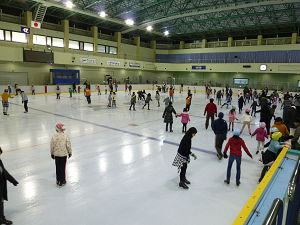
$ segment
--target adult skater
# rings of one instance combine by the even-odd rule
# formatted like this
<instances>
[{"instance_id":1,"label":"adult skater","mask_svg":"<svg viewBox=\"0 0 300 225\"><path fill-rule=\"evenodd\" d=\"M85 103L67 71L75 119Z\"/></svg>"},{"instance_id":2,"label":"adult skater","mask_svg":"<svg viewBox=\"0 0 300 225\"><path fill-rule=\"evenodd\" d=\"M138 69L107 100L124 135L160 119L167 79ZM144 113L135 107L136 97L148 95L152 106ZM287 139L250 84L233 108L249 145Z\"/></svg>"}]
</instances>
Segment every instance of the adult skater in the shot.
<instances>
[{"instance_id":1,"label":"adult skater","mask_svg":"<svg viewBox=\"0 0 300 225\"><path fill-rule=\"evenodd\" d=\"M173 118L172 114L173 112L176 116L176 112L172 105L172 102L169 102L169 105L165 108L162 118L164 118L164 123L166 123L166 131L168 131L168 126L170 123L170 132L173 132L172 128L173 122Z\"/></svg>"},{"instance_id":2,"label":"adult skater","mask_svg":"<svg viewBox=\"0 0 300 225\"><path fill-rule=\"evenodd\" d=\"M214 130L215 136L215 147L217 152L217 156L219 160L221 160L223 156L222 151L223 142L227 139L227 133L228 129L227 122L223 119L224 115L221 111L218 115L218 119L214 121L213 132Z\"/></svg>"},{"instance_id":3,"label":"adult skater","mask_svg":"<svg viewBox=\"0 0 300 225\"><path fill-rule=\"evenodd\" d=\"M217 107L215 103L214 102L213 104L214 100L212 97L210 100L210 103L207 104L204 111L204 117L206 114L206 119L205 128L208 129L209 121L211 118L211 127L213 130L213 124L215 116L217 116Z\"/></svg>"},{"instance_id":4,"label":"adult skater","mask_svg":"<svg viewBox=\"0 0 300 225\"><path fill-rule=\"evenodd\" d=\"M57 133L53 135L50 145L50 150L52 159L55 159L56 171L56 175L57 185L60 186L66 184L66 179L65 172L66 168L67 156L71 157L72 156L72 152L70 140L67 134L64 133L65 129L65 128L64 124L57 124L55 128Z\"/></svg>"},{"instance_id":5,"label":"adult skater","mask_svg":"<svg viewBox=\"0 0 300 225\"><path fill-rule=\"evenodd\" d=\"M24 113L27 113L28 111L28 105L27 107L28 102L28 98L24 91L20 91L22 92L20 93L22 98L22 102L24 105L24 109L25 109Z\"/></svg>"},{"instance_id":6,"label":"adult skater","mask_svg":"<svg viewBox=\"0 0 300 225\"><path fill-rule=\"evenodd\" d=\"M8 98L12 98L10 94L8 93L8 89L5 89L3 93L1 94L2 100L3 111L3 115L8 115L8 109L9 105Z\"/></svg>"},{"instance_id":7,"label":"adult skater","mask_svg":"<svg viewBox=\"0 0 300 225\"><path fill-rule=\"evenodd\" d=\"M192 93L191 95L190 93L186 99L186 107L185 107L187 110L188 112L190 109L192 97Z\"/></svg>"},{"instance_id":8,"label":"adult skater","mask_svg":"<svg viewBox=\"0 0 300 225\"><path fill-rule=\"evenodd\" d=\"M233 134L233 137L231 137L225 147L224 152L224 158L228 158L227 152L229 147L230 147L230 153L227 170L227 176L226 180L223 181L228 184L230 183L231 170L233 162L236 161L237 165L236 181L236 185L239 186L240 184L240 180L241 168L240 170L242 153L241 149L243 146L244 151L246 152L248 156L252 158L252 156L245 144L244 140L243 139L239 137L240 133L240 130L235 130Z\"/></svg>"},{"instance_id":9,"label":"adult skater","mask_svg":"<svg viewBox=\"0 0 300 225\"><path fill-rule=\"evenodd\" d=\"M136 101L136 96L134 91L131 97L131 104L129 109L130 111L133 106L133 110L136 111L135 107Z\"/></svg>"},{"instance_id":10,"label":"adult skater","mask_svg":"<svg viewBox=\"0 0 300 225\"><path fill-rule=\"evenodd\" d=\"M13 224L12 221L7 220L4 215L4 200L8 201L7 192L7 180L15 186L19 185L15 178L11 176L4 166L1 159L0 160L0 199L1 197L0 206L0 224ZM0 154L1 156L3 152L0 146Z\"/></svg>"},{"instance_id":11,"label":"adult skater","mask_svg":"<svg viewBox=\"0 0 300 225\"><path fill-rule=\"evenodd\" d=\"M148 93L146 98L145 103L142 109L144 109L147 104L148 106L148 110L150 110L149 106L150 108L150 101L152 101L151 95L152 94Z\"/></svg>"},{"instance_id":12,"label":"adult skater","mask_svg":"<svg viewBox=\"0 0 300 225\"><path fill-rule=\"evenodd\" d=\"M179 187L186 189L190 188L185 184L190 184L190 180L189 182L186 178L186 175L187 165L190 161L190 154L196 161L197 157L193 152L192 154L191 150L192 138L196 135L197 131L196 127L191 127L186 133L182 139L179 146L177 154L172 164L174 166L178 167L178 171L180 171L180 180Z\"/></svg>"}]
</instances>

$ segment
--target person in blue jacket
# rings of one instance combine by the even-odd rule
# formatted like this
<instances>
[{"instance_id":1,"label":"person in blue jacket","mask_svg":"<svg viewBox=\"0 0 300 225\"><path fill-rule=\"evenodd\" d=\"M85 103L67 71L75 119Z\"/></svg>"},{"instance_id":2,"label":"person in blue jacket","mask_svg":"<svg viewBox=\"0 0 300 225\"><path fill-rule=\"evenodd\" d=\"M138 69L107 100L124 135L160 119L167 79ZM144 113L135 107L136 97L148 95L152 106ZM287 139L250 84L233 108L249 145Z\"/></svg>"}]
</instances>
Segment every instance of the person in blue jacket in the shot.
<instances>
[{"instance_id":1,"label":"person in blue jacket","mask_svg":"<svg viewBox=\"0 0 300 225\"><path fill-rule=\"evenodd\" d=\"M282 133L280 132L274 132L272 135L272 140L271 140L267 150L263 153L262 154L262 160L264 165L266 165L271 162L276 160L278 153L284 146L286 144L283 142L279 142L279 140L282 136Z\"/></svg>"},{"instance_id":2,"label":"person in blue jacket","mask_svg":"<svg viewBox=\"0 0 300 225\"><path fill-rule=\"evenodd\" d=\"M227 139L227 133L228 129L227 122L223 119L224 115L221 111L218 115L218 120L217 118L214 122L213 130L215 134L215 147L217 152L217 156L219 160L221 160L223 156L222 151L223 142Z\"/></svg>"}]
</instances>

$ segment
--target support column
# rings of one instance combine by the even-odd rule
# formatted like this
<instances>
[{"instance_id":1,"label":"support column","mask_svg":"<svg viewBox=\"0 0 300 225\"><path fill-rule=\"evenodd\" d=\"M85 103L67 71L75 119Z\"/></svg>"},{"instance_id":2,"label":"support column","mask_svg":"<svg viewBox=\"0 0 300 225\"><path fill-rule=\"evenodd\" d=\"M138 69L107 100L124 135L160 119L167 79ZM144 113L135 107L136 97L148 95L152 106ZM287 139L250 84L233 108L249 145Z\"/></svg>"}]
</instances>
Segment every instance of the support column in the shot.
<instances>
[{"instance_id":1,"label":"support column","mask_svg":"<svg viewBox=\"0 0 300 225\"><path fill-rule=\"evenodd\" d=\"M262 45L263 43L262 44L263 39L263 36L262 35L258 35L257 40L257 45Z\"/></svg>"},{"instance_id":2,"label":"support column","mask_svg":"<svg viewBox=\"0 0 300 225\"><path fill-rule=\"evenodd\" d=\"M292 37L291 44L296 44L297 43L297 39L298 35L297 33L292 33Z\"/></svg>"},{"instance_id":3,"label":"support column","mask_svg":"<svg viewBox=\"0 0 300 225\"><path fill-rule=\"evenodd\" d=\"M93 39L94 51L94 55L97 53L98 49L98 27L96 26L92 26L91 29Z\"/></svg>"},{"instance_id":4,"label":"support column","mask_svg":"<svg viewBox=\"0 0 300 225\"><path fill-rule=\"evenodd\" d=\"M150 46L153 51L152 52L152 59L154 63L156 60L156 40L152 40L150 43Z\"/></svg>"},{"instance_id":5,"label":"support column","mask_svg":"<svg viewBox=\"0 0 300 225\"><path fill-rule=\"evenodd\" d=\"M69 51L69 20L62 20L61 22L63 31L64 33L64 51L67 52Z\"/></svg>"},{"instance_id":6,"label":"support column","mask_svg":"<svg viewBox=\"0 0 300 225\"><path fill-rule=\"evenodd\" d=\"M232 47L233 45L233 37L228 37L228 47Z\"/></svg>"},{"instance_id":7,"label":"support column","mask_svg":"<svg viewBox=\"0 0 300 225\"><path fill-rule=\"evenodd\" d=\"M185 43L184 41L180 41L179 48L180 49L184 49Z\"/></svg>"},{"instance_id":8,"label":"support column","mask_svg":"<svg viewBox=\"0 0 300 225\"><path fill-rule=\"evenodd\" d=\"M140 37L138 36L139 37L134 37L134 42L136 45L136 60L140 60Z\"/></svg>"},{"instance_id":9,"label":"support column","mask_svg":"<svg viewBox=\"0 0 300 225\"><path fill-rule=\"evenodd\" d=\"M32 12L30 11L26 11L24 14L25 18L26 26L32 29L30 29L30 34L27 35L27 47L29 48L33 48L33 28L31 26L32 16Z\"/></svg>"},{"instance_id":10,"label":"support column","mask_svg":"<svg viewBox=\"0 0 300 225\"><path fill-rule=\"evenodd\" d=\"M202 39L202 48L207 48L207 39Z\"/></svg>"},{"instance_id":11,"label":"support column","mask_svg":"<svg viewBox=\"0 0 300 225\"><path fill-rule=\"evenodd\" d=\"M117 43L117 57L120 58L121 56L121 32L115 32L114 34L114 38Z\"/></svg>"}]
</instances>

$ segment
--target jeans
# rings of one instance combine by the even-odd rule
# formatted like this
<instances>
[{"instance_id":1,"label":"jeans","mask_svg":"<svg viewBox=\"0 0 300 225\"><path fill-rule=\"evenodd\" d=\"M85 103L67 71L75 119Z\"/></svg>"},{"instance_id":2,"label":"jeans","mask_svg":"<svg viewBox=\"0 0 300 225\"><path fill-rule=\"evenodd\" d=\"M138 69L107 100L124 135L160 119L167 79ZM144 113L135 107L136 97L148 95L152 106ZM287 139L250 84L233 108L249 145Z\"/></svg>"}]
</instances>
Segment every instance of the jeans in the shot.
<instances>
[{"instance_id":1,"label":"jeans","mask_svg":"<svg viewBox=\"0 0 300 225\"><path fill-rule=\"evenodd\" d=\"M227 170L227 181L230 181L231 171L232 165L235 160L236 162L236 166L237 170L236 177L236 182L240 182L240 178L241 170L240 168L241 164L241 156L231 155L230 154L229 158Z\"/></svg>"}]
</instances>

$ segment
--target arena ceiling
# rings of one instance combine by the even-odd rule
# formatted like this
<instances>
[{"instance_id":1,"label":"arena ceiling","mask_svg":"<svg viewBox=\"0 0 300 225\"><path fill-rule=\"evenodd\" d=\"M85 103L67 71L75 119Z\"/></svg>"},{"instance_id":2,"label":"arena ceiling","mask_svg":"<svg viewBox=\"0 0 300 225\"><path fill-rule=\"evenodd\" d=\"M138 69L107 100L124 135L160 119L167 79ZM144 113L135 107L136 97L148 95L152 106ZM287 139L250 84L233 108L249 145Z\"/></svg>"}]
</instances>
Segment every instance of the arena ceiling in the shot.
<instances>
[{"instance_id":1,"label":"arena ceiling","mask_svg":"<svg viewBox=\"0 0 300 225\"><path fill-rule=\"evenodd\" d=\"M108 32L120 31L127 36L141 36L143 40L158 39L166 39L174 41L189 41L214 38L222 38L241 36L280 34L286 34L294 32L299 32L300 24L300 0L193 0L73 0L74 8L68 8L65 4L66 0L0 0L0 8L7 10L29 10L33 11L38 4L44 4L48 7L46 12L45 21L49 21L67 19L72 23L88 26L98 26L100 30ZM134 25L130 26L123 22L127 19L133 19ZM105 11L106 17L102 19L99 15L100 11ZM146 29L149 25L154 29L151 32ZM168 37L164 36L165 31L169 32Z\"/></svg>"}]
</instances>

